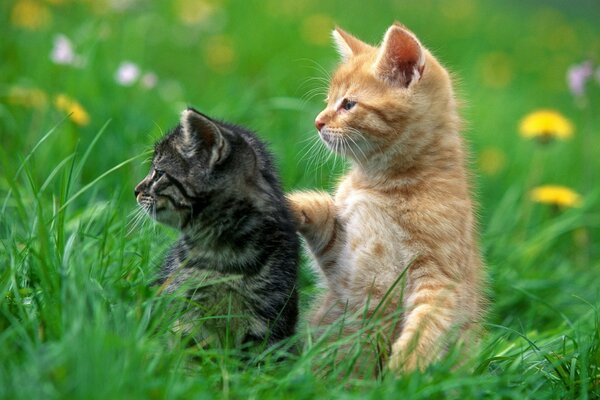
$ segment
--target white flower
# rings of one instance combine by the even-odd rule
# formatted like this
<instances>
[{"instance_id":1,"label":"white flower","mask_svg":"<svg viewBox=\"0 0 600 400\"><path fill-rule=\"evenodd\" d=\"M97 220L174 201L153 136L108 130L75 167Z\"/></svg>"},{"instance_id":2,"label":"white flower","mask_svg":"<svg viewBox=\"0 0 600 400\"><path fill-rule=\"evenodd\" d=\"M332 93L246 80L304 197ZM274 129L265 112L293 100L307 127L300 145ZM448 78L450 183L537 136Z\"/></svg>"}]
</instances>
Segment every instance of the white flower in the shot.
<instances>
[{"instance_id":1,"label":"white flower","mask_svg":"<svg viewBox=\"0 0 600 400\"><path fill-rule=\"evenodd\" d=\"M120 85L125 86L130 86L134 84L138 79L140 75L140 68L135 64L129 61L126 61L121 63L117 70L115 75L115 79Z\"/></svg>"},{"instance_id":2,"label":"white flower","mask_svg":"<svg viewBox=\"0 0 600 400\"><path fill-rule=\"evenodd\" d=\"M76 54L74 50L73 45L71 41L67 36L62 34L59 34L54 37L53 47L50 55L50 59L56 64L63 65L69 65L77 67L81 67L83 64L81 57Z\"/></svg>"},{"instance_id":3,"label":"white flower","mask_svg":"<svg viewBox=\"0 0 600 400\"><path fill-rule=\"evenodd\" d=\"M593 73L592 62L590 61L586 61L579 64L573 65L568 69L567 74L567 81L570 89L573 95L577 96L581 96L585 94L585 87L586 83Z\"/></svg>"},{"instance_id":4,"label":"white flower","mask_svg":"<svg viewBox=\"0 0 600 400\"><path fill-rule=\"evenodd\" d=\"M151 89L155 87L158 81L158 78L156 74L152 72L147 72L142 76L141 81L142 86L146 89Z\"/></svg>"}]
</instances>

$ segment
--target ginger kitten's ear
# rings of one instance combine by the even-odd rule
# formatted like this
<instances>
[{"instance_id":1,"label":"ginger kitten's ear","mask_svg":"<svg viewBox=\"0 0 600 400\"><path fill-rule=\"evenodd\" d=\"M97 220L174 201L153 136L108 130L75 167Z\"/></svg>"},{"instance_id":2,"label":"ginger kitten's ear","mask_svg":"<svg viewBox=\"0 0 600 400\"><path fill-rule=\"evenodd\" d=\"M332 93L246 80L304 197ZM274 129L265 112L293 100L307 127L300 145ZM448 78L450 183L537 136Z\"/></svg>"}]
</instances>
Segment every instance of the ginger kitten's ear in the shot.
<instances>
[{"instance_id":1,"label":"ginger kitten's ear","mask_svg":"<svg viewBox=\"0 0 600 400\"><path fill-rule=\"evenodd\" d=\"M422 47L416 36L396 22L388 29L386 33L374 66L376 74L380 77L386 80L397 84L403 87L408 87L412 82L416 82L421 78L425 65L425 55Z\"/></svg>"},{"instance_id":2,"label":"ginger kitten's ear","mask_svg":"<svg viewBox=\"0 0 600 400\"><path fill-rule=\"evenodd\" d=\"M359 39L337 27L332 31L332 36L338 52L344 62L353 56L365 51L372 47L363 42Z\"/></svg>"},{"instance_id":3,"label":"ginger kitten's ear","mask_svg":"<svg viewBox=\"0 0 600 400\"><path fill-rule=\"evenodd\" d=\"M210 165L217 164L225 158L229 151L229 146L218 125L202 114L191 108L188 108L182 112L180 121L183 138L183 151L187 157L192 157L198 148L207 149L210 153Z\"/></svg>"}]
</instances>

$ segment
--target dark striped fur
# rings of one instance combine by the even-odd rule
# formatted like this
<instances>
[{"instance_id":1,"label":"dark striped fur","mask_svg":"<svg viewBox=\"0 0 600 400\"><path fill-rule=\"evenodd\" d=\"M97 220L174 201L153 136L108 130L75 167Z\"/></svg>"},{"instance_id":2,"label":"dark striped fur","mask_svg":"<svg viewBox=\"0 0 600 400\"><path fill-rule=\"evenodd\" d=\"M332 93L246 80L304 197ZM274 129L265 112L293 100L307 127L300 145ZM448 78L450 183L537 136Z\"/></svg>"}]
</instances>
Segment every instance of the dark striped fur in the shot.
<instances>
[{"instance_id":1,"label":"dark striped fur","mask_svg":"<svg viewBox=\"0 0 600 400\"><path fill-rule=\"evenodd\" d=\"M181 238L171 249L160 272L158 283L169 293L182 293L187 300L186 309L178 324L184 332L202 337L214 334L222 338L227 330L237 345L250 341L273 343L294 334L298 314L298 297L296 288L299 246L299 239L269 152L255 134L241 127L213 120L193 109L187 109L182 114L180 124L156 144L149 175L136 186L135 195L140 206L156 219L181 231Z\"/></svg>"}]
</instances>

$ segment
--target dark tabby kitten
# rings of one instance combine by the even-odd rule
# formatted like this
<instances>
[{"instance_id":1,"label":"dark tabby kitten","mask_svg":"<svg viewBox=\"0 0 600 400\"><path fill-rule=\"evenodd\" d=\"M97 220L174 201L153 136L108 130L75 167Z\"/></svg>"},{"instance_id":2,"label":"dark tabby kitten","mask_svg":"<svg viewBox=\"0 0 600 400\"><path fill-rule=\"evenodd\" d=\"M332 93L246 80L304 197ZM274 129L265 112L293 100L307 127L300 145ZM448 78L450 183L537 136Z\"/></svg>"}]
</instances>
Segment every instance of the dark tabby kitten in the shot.
<instances>
[{"instance_id":1,"label":"dark tabby kitten","mask_svg":"<svg viewBox=\"0 0 600 400\"><path fill-rule=\"evenodd\" d=\"M179 125L155 145L155 151L150 172L134 189L138 204L157 220L180 230L182 235L170 251L160 273L159 282L166 292L182 291L189 300L178 324L185 333L205 337L207 331L223 338L226 332L236 345L252 342L274 343L293 334L298 317L298 297L296 287L299 247L294 224L273 165L272 157L256 136L244 128L213 120L193 109L189 108L182 113Z\"/></svg>"}]
</instances>

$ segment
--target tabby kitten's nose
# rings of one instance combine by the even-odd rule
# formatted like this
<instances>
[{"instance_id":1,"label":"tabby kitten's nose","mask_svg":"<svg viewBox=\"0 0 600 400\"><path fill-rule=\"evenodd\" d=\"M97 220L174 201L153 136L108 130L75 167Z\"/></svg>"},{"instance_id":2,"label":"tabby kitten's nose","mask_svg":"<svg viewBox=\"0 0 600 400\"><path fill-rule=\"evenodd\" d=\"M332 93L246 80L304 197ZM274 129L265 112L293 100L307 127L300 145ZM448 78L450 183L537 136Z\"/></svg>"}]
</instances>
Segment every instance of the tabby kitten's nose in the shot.
<instances>
[{"instance_id":1,"label":"tabby kitten's nose","mask_svg":"<svg viewBox=\"0 0 600 400\"><path fill-rule=\"evenodd\" d=\"M134 195L137 200L139 193L140 195L141 190L142 182L139 183L139 184L135 186L134 191Z\"/></svg>"},{"instance_id":2,"label":"tabby kitten's nose","mask_svg":"<svg viewBox=\"0 0 600 400\"><path fill-rule=\"evenodd\" d=\"M323 127L325 126L325 122L324 122L319 118L318 117L315 121L315 125L316 129L320 132Z\"/></svg>"}]
</instances>

